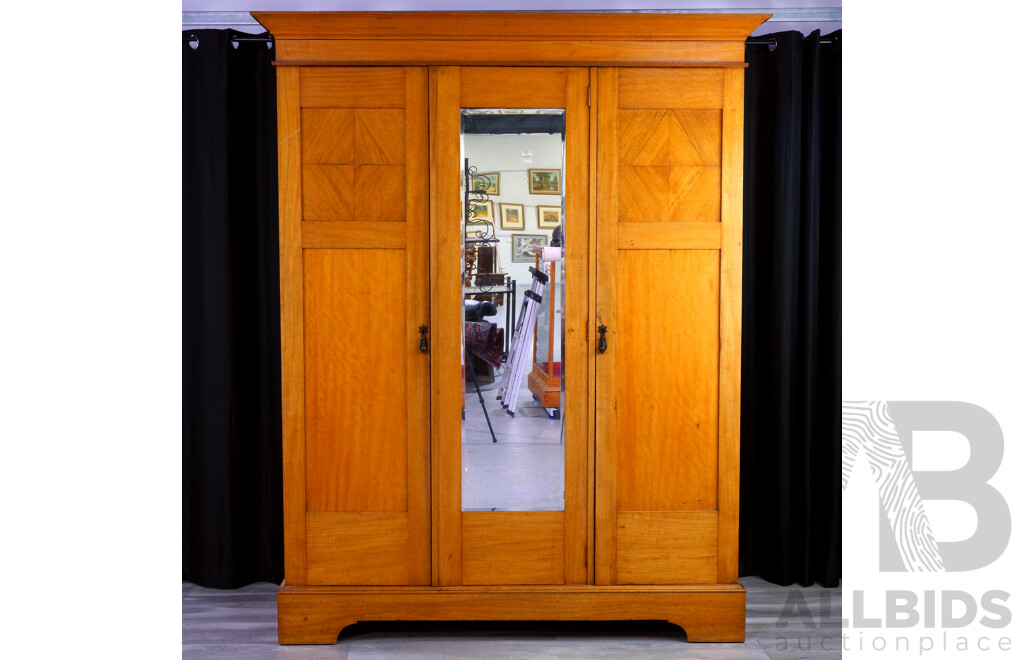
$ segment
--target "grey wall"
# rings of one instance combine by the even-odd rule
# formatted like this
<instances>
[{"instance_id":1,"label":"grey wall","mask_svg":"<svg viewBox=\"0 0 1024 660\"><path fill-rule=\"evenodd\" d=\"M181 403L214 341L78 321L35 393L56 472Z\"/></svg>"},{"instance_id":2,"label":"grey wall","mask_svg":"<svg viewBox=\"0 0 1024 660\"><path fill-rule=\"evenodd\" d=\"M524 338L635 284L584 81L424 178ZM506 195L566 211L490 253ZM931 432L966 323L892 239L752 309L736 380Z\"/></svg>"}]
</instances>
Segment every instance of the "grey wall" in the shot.
<instances>
[{"instance_id":1,"label":"grey wall","mask_svg":"<svg viewBox=\"0 0 1024 660\"><path fill-rule=\"evenodd\" d=\"M498 252L501 269L517 281L518 303L522 300L522 292L530 288L533 279L528 269L533 263L516 263L512 261L511 246L513 234L545 235L545 242L549 242L553 230L539 228L537 224L537 205L550 206L561 206L561 196L528 194L527 170L531 168L550 169L563 169L562 138L557 135L465 135L463 139L463 154L480 173L500 172L499 194L489 197L493 202L495 218L495 237L499 239ZM510 231L500 229L500 203L524 204L525 229ZM488 320L498 323L499 327L505 327L504 309L499 309L499 315ZM532 154L532 163L524 163L522 156L524 149ZM545 290L545 302L551 294L557 295L561 287ZM567 240L571 240L571 228L567 226ZM556 297L556 306L561 309L560 298ZM560 332L556 318L555 333ZM560 352L556 345L556 360Z\"/></svg>"}]
</instances>

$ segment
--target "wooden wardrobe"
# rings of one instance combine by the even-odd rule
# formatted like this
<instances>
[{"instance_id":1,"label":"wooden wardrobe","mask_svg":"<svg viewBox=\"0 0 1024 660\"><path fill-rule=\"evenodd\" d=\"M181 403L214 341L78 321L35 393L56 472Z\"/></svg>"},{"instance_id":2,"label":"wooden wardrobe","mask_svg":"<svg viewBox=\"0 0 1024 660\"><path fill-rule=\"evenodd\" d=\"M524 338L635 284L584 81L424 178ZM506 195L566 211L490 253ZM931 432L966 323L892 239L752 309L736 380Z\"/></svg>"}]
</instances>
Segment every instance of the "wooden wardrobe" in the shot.
<instances>
[{"instance_id":1,"label":"wooden wardrobe","mask_svg":"<svg viewBox=\"0 0 1024 660\"><path fill-rule=\"evenodd\" d=\"M743 641L746 593L738 581L738 553L744 42L766 15L497 13L253 12L277 41L284 455L285 581L278 593L279 639L282 644L334 643L342 628L360 620L667 620L683 627L690 641ZM564 108L565 279L576 288L564 307L565 359L564 509L560 511L462 511L461 496L462 325L460 112L461 108Z\"/></svg>"}]
</instances>

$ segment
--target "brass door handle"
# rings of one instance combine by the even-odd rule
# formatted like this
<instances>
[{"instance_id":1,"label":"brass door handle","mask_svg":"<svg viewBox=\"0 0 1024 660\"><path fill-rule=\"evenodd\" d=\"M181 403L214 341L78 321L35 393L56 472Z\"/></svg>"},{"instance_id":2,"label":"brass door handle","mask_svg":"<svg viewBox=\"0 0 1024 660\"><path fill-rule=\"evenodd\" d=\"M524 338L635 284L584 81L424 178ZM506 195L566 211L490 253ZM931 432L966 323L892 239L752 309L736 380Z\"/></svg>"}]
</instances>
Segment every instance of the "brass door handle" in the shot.
<instances>
[{"instance_id":1,"label":"brass door handle","mask_svg":"<svg viewBox=\"0 0 1024 660\"><path fill-rule=\"evenodd\" d=\"M427 353L428 349L428 345L426 335L428 331L428 327L422 324L419 328L420 335L419 350L423 353Z\"/></svg>"},{"instance_id":2,"label":"brass door handle","mask_svg":"<svg viewBox=\"0 0 1024 660\"><path fill-rule=\"evenodd\" d=\"M603 354L607 349L608 346L606 336L607 329L606 325L603 324L598 327L599 336L600 334L598 345L598 352Z\"/></svg>"}]
</instances>

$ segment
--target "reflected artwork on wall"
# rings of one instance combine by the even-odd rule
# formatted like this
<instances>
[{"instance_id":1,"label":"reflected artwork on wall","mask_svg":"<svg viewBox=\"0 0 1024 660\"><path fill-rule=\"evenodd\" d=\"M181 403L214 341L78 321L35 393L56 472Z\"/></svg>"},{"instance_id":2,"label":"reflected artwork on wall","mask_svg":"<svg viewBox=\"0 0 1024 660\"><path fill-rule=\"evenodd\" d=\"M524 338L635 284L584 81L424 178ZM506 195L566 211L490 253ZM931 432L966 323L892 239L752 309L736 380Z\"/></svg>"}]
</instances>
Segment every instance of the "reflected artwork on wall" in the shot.
<instances>
[{"instance_id":1,"label":"reflected artwork on wall","mask_svg":"<svg viewBox=\"0 0 1024 660\"><path fill-rule=\"evenodd\" d=\"M485 201L475 200L470 200L469 205L469 215L467 218L467 224L488 223L493 223L493 202L489 200Z\"/></svg>"},{"instance_id":2,"label":"reflected artwork on wall","mask_svg":"<svg viewBox=\"0 0 1024 660\"><path fill-rule=\"evenodd\" d=\"M500 195L500 173L496 172L490 172L488 173L482 173L474 174L472 180L473 190L486 193L489 195Z\"/></svg>"},{"instance_id":3,"label":"reflected artwork on wall","mask_svg":"<svg viewBox=\"0 0 1024 660\"><path fill-rule=\"evenodd\" d=\"M512 261L520 263L535 263L536 248L546 246L548 238L543 235L521 235L512 236Z\"/></svg>"},{"instance_id":4,"label":"reflected artwork on wall","mask_svg":"<svg viewBox=\"0 0 1024 660\"><path fill-rule=\"evenodd\" d=\"M524 204L499 203L500 217L500 225L502 230L525 230Z\"/></svg>"},{"instance_id":5,"label":"reflected artwork on wall","mask_svg":"<svg viewBox=\"0 0 1024 660\"><path fill-rule=\"evenodd\" d=\"M561 194L561 170L555 169L528 169L529 192L532 194Z\"/></svg>"},{"instance_id":6,"label":"reflected artwork on wall","mask_svg":"<svg viewBox=\"0 0 1024 660\"><path fill-rule=\"evenodd\" d=\"M544 229L555 229L561 225L561 216L562 210L560 206L537 206L537 215L538 227Z\"/></svg>"}]
</instances>

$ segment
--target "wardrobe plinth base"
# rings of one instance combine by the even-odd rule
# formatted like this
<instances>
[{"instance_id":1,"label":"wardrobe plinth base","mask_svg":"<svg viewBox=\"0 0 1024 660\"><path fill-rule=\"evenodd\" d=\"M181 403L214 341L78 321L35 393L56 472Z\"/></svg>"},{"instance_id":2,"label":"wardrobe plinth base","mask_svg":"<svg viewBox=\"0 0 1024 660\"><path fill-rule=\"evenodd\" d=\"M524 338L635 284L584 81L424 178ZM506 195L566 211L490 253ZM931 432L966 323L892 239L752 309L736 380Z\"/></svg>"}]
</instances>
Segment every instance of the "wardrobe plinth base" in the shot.
<instances>
[{"instance_id":1,"label":"wardrobe plinth base","mask_svg":"<svg viewBox=\"0 0 1024 660\"><path fill-rule=\"evenodd\" d=\"M737 585L647 586L397 587L282 586L278 592L279 644L334 644L343 628L361 621L575 621L663 620L681 626L691 642L743 642L745 635L745 589Z\"/></svg>"}]
</instances>

